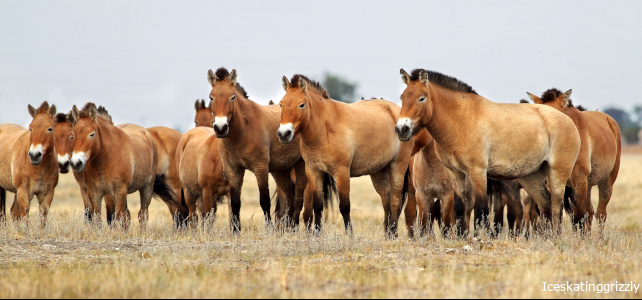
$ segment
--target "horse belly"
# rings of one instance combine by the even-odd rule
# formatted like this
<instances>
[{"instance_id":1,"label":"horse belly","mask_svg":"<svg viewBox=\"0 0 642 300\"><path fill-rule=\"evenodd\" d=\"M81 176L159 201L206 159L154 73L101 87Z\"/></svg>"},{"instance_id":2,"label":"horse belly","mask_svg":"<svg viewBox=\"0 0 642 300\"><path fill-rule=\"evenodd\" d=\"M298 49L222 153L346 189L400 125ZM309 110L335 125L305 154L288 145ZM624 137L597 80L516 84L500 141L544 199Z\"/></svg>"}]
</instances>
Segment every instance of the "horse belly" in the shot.
<instances>
[{"instance_id":1,"label":"horse belly","mask_svg":"<svg viewBox=\"0 0 642 300\"><path fill-rule=\"evenodd\" d=\"M537 172L541 167L545 160L545 156L543 153L539 155L517 156L513 155L501 157L491 157L487 170L487 176L500 179L516 179Z\"/></svg>"},{"instance_id":2,"label":"horse belly","mask_svg":"<svg viewBox=\"0 0 642 300\"><path fill-rule=\"evenodd\" d=\"M351 177L356 177L373 174L381 170L389 164L398 154L400 146L400 142L396 142L391 145L375 145L375 147L369 147L360 149L356 149L350 168L350 173Z\"/></svg>"}]
</instances>

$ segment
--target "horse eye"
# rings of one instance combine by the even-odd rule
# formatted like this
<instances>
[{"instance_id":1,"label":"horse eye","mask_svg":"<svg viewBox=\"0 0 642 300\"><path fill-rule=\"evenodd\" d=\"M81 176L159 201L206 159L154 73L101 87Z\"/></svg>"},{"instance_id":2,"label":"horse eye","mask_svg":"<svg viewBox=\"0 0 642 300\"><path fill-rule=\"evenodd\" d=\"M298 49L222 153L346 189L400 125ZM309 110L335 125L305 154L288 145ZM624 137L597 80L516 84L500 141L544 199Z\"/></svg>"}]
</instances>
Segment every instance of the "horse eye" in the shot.
<instances>
[{"instance_id":1,"label":"horse eye","mask_svg":"<svg viewBox=\"0 0 642 300\"><path fill-rule=\"evenodd\" d=\"M53 131L53 128L49 127L51 128L47 128L49 129L46 131L51 132Z\"/></svg>"},{"instance_id":2,"label":"horse eye","mask_svg":"<svg viewBox=\"0 0 642 300\"><path fill-rule=\"evenodd\" d=\"M91 137L93 137L91 138L95 137L95 133L92 133L88 136Z\"/></svg>"},{"instance_id":3,"label":"horse eye","mask_svg":"<svg viewBox=\"0 0 642 300\"><path fill-rule=\"evenodd\" d=\"M70 140L74 140L74 136L72 134L70 137Z\"/></svg>"},{"instance_id":4,"label":"horse eye","mask_svg":"<svg viewBox=\"0 0 642 300\"><path fill-rule=\"evenodd\" d=\"M212 102L213 100L213 99L210 95L209 98Z\"/></svg>"},{"instance_id":5,"label":"horse eye","mask_svg":"<svg viewBox=\"0 0 642 300\"><path fill-rule=\"evenodd\" d=\"M423 96L419 98L419 102L423 102L427 99L425 98L427 97Z\"/></svg>"},{"instance_id":6,"label":"horse eye","mask_svg":"<svg viewBox=\"0 0 642 300\"><path fill-rule=\"evenodd\" d=\"M301 103L299 106L300 109L303 109L305 107L305 103Z\"/></svg>"},{"instance_id":7,"label":"horse eye","mask_svg":"<svg viewBox=\"0 0 642 300\"><path fill-rule=\"evenodd\" d=\"M235 95L231 97L230 100L233 101L235 100Z\"/></svg>"},{"instance_id":8,"label":"horse eye","mask_svg":"<svg viewBox=\"0 0 642 300\"><path fill-rule=\"evenodd\" d=\"M282 108L282 104L280 103L279 102L279 106Z\"/></svg>"}]
</instances>

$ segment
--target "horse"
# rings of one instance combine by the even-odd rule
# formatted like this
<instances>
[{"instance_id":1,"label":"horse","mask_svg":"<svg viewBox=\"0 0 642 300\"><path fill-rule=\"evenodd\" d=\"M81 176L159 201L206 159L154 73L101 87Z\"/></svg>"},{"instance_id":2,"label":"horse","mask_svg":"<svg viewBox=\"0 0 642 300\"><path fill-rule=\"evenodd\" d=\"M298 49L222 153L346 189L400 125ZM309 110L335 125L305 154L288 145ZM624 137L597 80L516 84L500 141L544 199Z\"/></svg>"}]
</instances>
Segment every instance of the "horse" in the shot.
<instances>
[{"instance_id":1,"label":"horse","mask_svg":"<svg viewBox=\"0 0 642 300\"><path fill-rule=\"evenodd\" d=\"M179 176L178 163L176 156L177 147L182 136L179 131L166 127L159 126L146 128L146 129L152 136L156 144L157 156L156 180L165 181L171 190L170 194L159 196L161 199L166 198L173 198L173 201L164 201L168 207L174 223L174 227L178 227L184 225L188 218L188 208L184 200L181 196L183 195L183 185Z\"/></svg>"},{"instance_id":2,"label":"horse","mask_svg":"<svg viewBox=\"0 0 642 300\"><path fill-rule=\"evenodd\" d=\"M13 124L0 124L0 149L3 149L0 159L0 220L6 220L6 190L16 194L11 209L12 216L15 221L26 217L29 212L31 199L36 196L39 203L41 218L41 226L45 227L47 217L54 195L54 190L58 182L58 176L53 129L55 122L56 106L44 101L37 109L28 104L28 111L32 118L28 128Z\"/></svg>"},{"instance_id":3,"label":"horse","mask_svg":"<svg viewBox=\"0 0 642 300\"><path fill-rule=\"evenodd\" d=\"M214 117L211 110L210 106L205 106L205 100L196 100L195 104L196 114L194 122L195 122L195 126L203 126L212 128L213 126Z\"/></svg>"},{"instance_id":4,"label":"horse","mask_svg":"<svg viewBox=\"0 0 642 300\"><path fill-rule=\"evenodd\" d=\"M75 173L82 173L81 188L88 198L90 204L94 222L100 222L101 203L104 196L106 201L107 217L108 225L115 219L125 227L128 227L130 219L126 196L136 191L140 193L141 208L138 215L141 227L145 228L148 217L148 207L154 194L159 196L166 202L175 202L174 197L167 197L173 193L163 177L157 175L158 158L156 144L152 135L142 127L131 124L122 124L114 126L104 108L97 109L93 103L88 103L81 111L74 105L72 109L72 117L70 121L73 125L71 137L73 141L70 165Z\"/></svg>"},{"instance_id":5,"label":"horse","mask_svg":"<svg viewBox=\"0 0 642 300\"><path fill-rule=\"evenodd\" d=\"M280 108L275 105L262 106L249 99L245 90L237 81L237 70L228 71L224 68L220 68L215 72L208 70L208 81L212 88L210 93L211 107L214 117L213 129L216 136L221 140L219 149L223 163L224 173L230 185L231 230L235 233L241 231L240 216L241 201L240 196L245 169L254 173L257 179L260 197L260 203L267 225L271 224L270 207L270 198L268 184L268 173L272 174L277 186L278 197L277 204L277 217L281 219L285 218L288 226L297 227L299 220L299 216L303 206L304 193L307 183L304 164L297 144L290 145L280 143L275 135L279 125ZM306 210L303 217L306 223L310 224L311 214ZM293 186L291 176L292 169L294 169L296 181ZM331 181L325 180L325 186L331 185ZM280 201L286 201L282 206Z\"/></svg>"},{"instance_id":6,"label":"horse","mask_svg":"<svg viewBox=\"0 0 642 300\"><path fill-rule=\"evenodd\" d=\"M581 143L578 131L570 118L555 109L540 105L495 103L480 96L468 85L452 77L418 68L409 74L401 68L402 81L407 85L401 96L402 108L395 130L400 140L406 141L423 128L427 128L436 143L437 156L444 165L456 193L464 199L465 215L469 216L475 206L476 220L489 215L487 192L487 177L498 179L516 179L533 196L544 216L556 231L561 229L558 218L551 218L553 212L561 211L565 186L571 174ZM465 216L463 227L468 229L470 220ZM546 179L551 191L546 190ZM470 180L470 187L466 186L466 180Z\"/></svg>"},{"instance_id":7,"label":"horse","mask_svg":"<svg viewBox=\"0 0 642 300\"><path fill-rule=\"evenodd\" d=\"M202 127L196 127L186 132L179 141L175 159L178 163L180 179L185 188L185 201L189 211L189 223L192 228L196 226L197 216L197 204L201 204L200 210L204 217L212 221L215 216L217 208L216 204L224 196L229 197L230 186L225 178L223 171L223 164L219 150L220 140L215 136L212 128Z\"/></svg>"},{"instance_id":8,"label":"horse","mask_svg":"<svg viewBox=\"0 0 642 300\"><path fill-rule=\"evenodd\" d=\"M346 232L352 233L352 226L350 216L350 178L369 174L377 192L380 196L385 213L384 226L386 234L390 237L396 237L398 220L408 188L409 175L408 164L414 142L401 142L396 138L393 128L400 109L396 104L383 100L367 100L348 104L331 99L325 89L319 84L300 74L295 74L290 81L283 75L282 84L286 93L280 102L281 110L281 123L277 132L280 141L286 145L297 144L296 138L299 137L298 146L305 163L305 170L314 199L315 226L320 230L323 207L320 201L323 194L322 185L323 178L328 174L336 181L339 197L339 208L343 218Z\"/></svg>"},{"instance_id":9,"label":"horse","mask_svg":"<svg viewBox=\"0 0 642 300\"><path fill-rule=\"evenodd\" d=\"M621 134L617 122L611 117L603 112L593 111L583 111L574 106L570 98L572 90L563 93L554 88L544 91L541 98L529 93L528 94L534 103L549 106L563 113L572 119L579 132L581 140L581 148L570 178L570 185L576 197L566 201L565 209L572 216L575 227L591 231L591 225L594 215L594 210L591 201L591 188L597 184L599 191L599 202L597 212L597 219L600 225L603 225L607 217L606 207L610 200L614 184L619 171L621 151Z\"/></svg>"}]
</instances>

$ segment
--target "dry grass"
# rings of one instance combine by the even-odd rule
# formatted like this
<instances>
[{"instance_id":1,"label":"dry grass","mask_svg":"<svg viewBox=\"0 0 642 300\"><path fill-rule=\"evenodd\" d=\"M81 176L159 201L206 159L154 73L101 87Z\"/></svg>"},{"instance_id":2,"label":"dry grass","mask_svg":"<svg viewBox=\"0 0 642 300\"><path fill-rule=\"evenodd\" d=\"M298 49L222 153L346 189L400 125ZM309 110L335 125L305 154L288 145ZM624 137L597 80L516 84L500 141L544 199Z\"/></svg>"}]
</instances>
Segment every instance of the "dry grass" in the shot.
<instances>
[{"instance_id":1,"label":"dry grass","mask_svg":"<svg viewBox=\"0 0 642 300\"><path fill-rule=\"evenodd\" d=\"M599 294L592 292L563 293L543 292L543 282L555 283L578 282L600 283L629 282L642 283L642 230L640 226L642 179L642 154L624 153L620 175L609 209L609 225L602 236L578 237L573 233L566 218L564 234L551 240L537 237L530 240L512 239L505 235L495 240L452 240L444 238L407 240L404 227L398 240L387 240L383 237L381 204L367 177L352 180L352 213L354 224L354 236L345 236L338 208L334 208L322 235L316 237L303 232L281 234L266 228L263 221L254 176L246 176L241 214L244 227L241 236L232 236L227 227L227 209L222 204L213 228L178 232L171 229L167 208L160 202L155 200L150 208L151 221L146 231L141 232L135 219L129 232L109 227L97 228L85 224L77 186L71 175L62 176L52 208L48 226L43 229L37 226L37 204L32 205L31 226L10 222L0 228L0 297L18 298L141 297L305 297L364 297L371 298L394 297L519 297L614 297L640 298L642 291ZM132 194L129 203L133 215L138 211L138 196Z\"/></svg>"}]
</instances>

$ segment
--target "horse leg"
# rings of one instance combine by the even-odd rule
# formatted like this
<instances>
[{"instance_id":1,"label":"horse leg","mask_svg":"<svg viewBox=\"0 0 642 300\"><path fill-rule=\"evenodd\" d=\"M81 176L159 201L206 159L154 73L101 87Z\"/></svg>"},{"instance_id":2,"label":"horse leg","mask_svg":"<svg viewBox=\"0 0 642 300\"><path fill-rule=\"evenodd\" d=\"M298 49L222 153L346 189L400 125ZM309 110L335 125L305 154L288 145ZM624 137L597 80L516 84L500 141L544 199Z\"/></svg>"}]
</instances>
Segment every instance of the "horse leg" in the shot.
<instances>
[{"instance_id":1,"label":"horse leg","mask_svg":"<svg viewBox=\"0 0 642 300\"><path fill-rule=\"evenodd\" d=\"M305 164L302 159L299 163L295 164L294 168L295 176L295 195L293 208L291 213L289 216L293 223L293 228L298 228L302 207L303 209L305 198L305 190L308 183L307 175L305 173Z\"/></svg>"},{"instance_id":2,"label":"horse leg","mask_svg":"<svg viewBox=\"0 0 642 300\"><path fill-rule=\"evenodd\" d=\"M30 202L31 198L29 194L29 189L20 187L17 191L15 195L16 196L14 202L12 206L12 214L14 220L21 220L25 217L25 222L28 223L28 219L24 216L28 217L30 206Z\"/></svg>"},{"instance_id":3,"label":"horse leg","mask_svg":"<svg viewBox=\"0 0 642 300\"><path fill-rule=\"evenodd\" d=\"M478 235L477 228L478 224L482 228L484 228L490 232L489 211L490 210L489 205L487 191L487 183L486 170L478 170L476 171L470 170L468 174L472 185L472 191L475 210L475 235Z\"/></svg>"},{"instance_id":4,"label":"horse leg","mask_svg":"<svg viewBox=\"0 0 642 300\"><path fill-rule=\"evenodd\" d=\"M207 187L202 189L202 212L203 216L202 221L204 230L206 227L206 225L209 226L214 224L217 207L215 193L211 188Z\"/></svg>"},{"instance_id":5,"label":"horse leg","mask_svg":"<svg viewBox=\"0 0 642 300\"><path fill-rule=\"evenodd\" d=\"M552 222L551 200L551 196L546 186L545 175L541 172L535 172L524 177L517 179L527 193L531 196L533 200L538 207L542 218L548 222Z\"/></svg>"},{"instance_id":6,"label":"horse leg","mask_svg":"<svg viewBox=\"0 0 642 300\"><path fill-rule=\"evenodd\" d=\"M113 222L115 217L116 206L115 199L110 195L108 194L104 196L106 211L106 220L108 225L111 226Z\"/></svg>"},{"instance_id":7,"label":"horse leg","mask_svg":"<svg viewBox=\"0 0 642 300\"><path fill-rule=\"evenodd\" d=\"M92 210L93 212L92 204L87 193L86 189L80 187L80 191L84 206L84 210L85 220L89 222L93 221L92 220Z\"/></svg>"},{"instance_id":8,"label":"horse leg","mask_svg":"<svg viewBox=\"0 0 642 300\"><path fill-rule=\"evenodd\" d=\"M380 172L376 173L370 175L373 185L376 191L379 195L381 199L384 212L384 220L383 224L384 226L384 230L388 235L390 228L391 215L390 206L390 189L387 169L385 167L384 170Z\"/></svg>"},{"instance_id":9,"label":"horse leg","mask_svg":"<svg viewBox=\"0 0 642 300\"><path fill-rule=\"evenodd\" d=\"M404 197L407 192L404 187L408 188L410 180L409 179L410 176L408 158L404 159L390 164L389 182L390 190L390 213L391 219L389 224L391 236L396 237L398 236L397 227L398 229L398 222L405 199Z\"/></svg>"},{"instance_id":10,"label":"horse leg","mask_svg":"<svg viewBox=\"0 0 642 300\"><path fill-rule=\"evenodd\" d=\"M198 196L190 190L186 189L185 190L184 194L185 198L185 202L188 209L188 221L190 228L194 228L197 227L198 218L197 211L197 202Z\"/></svg>"},{"instance_id":11,"label":"horse leg","mask_svg":"<svg viewBox=\"0 0 642 300\"><path fill-rule=\"evenodd\" d=\"M314 225L317 232L321 231L322 225L322 218L324 206L323 201L323 180L325 173L321 171L314 169L306 165L305 171L308 179L308 186L306 189L308 194L311 194L312 197L307 196L312 202L312 207L314 211ZM309 224L305 224L308 225L308 230L311 230L311 226Z\"/></svg>"},{"instance_id":12,"label":"horse leg","mask_svg":"<svg viewBox=\"0 0 642 300\"><path fill-rule=\"evenodd\" d=\"M442 215L441 221L442 225L441 230L442 234L447 233L452 227L455 223L454 214L454 202L455 204L454 194L451 190L441 196L439 200L441 203L441 217Z\"/></svg>"},{"instance_id":13,"label":"horse leg","mask_svg":"<svg viewBox=\"0 0 642 300\"><path fill-rule=\"evenodd\" d=\"M44 194L39 194L37 195L39 203L41 222L41 226L43 229L46 225L47 218L49 211L54 195L54 190L53 188Z\"/></svg>"},{"instance_id":14,"label":"horse leg","mask_svg":"<svg viewBox=\"0 0 642 300\"><path fill-rule=\"evenodd\" d=\"M426 235L430 238L434 237L433 236L432 226L433 222L432 221L434 202L435 195L431 192L429 192L424 189L419 189L416 194L419 216L419 222L418 226L419 230L419 235L422 236Z\"/></svg>"},{"instance_id":15,"label":"horse leg","mask_svg":"<svg viewBox=\"0 0 642 300\"><path fill-rule=\"evenodd\" d=\"M578 163L574 169L570 180L570 184L575 194L575 204L572 205L573 209L571 217L573 221L574 227L582 232L586 231L590 231L590 225L585 227L588 215L587 206L587 202L591 199L587 199L588 189L588 181L587 179L588 173L581 171L584 169L580 167Z\"/></svg>"},{"instance_id":16,"label":"horse leg","mask_svg":"<svg viewBox=\"0 0 642 300\"><path fill-rule=\"evenodd\" d=\"M507 195L503 194L498 197L492 196L491 202L493 207L493 229L490 233L496 237L500 235L503 228L504 222L504 209L507 202L505 198Z\"/></svg>"},{"instance_id":17,"label":"horse leg","mask_svg":"<svg viewBox=\"0 0 642 300\"><path fill-rule=\"evenodd\" d=\"M277 197L278 204L276 204L277 208L275 212L276 222L278 225L285 224L287 229L292 226L290 217L293 213L294 209L295 187L292 183L291 176L291 169L285 169L287 170L277 171L271 173L276 183L278 196Z\"/></svg>"},{"instance_id":18,"label":"horse leg","mask_svg":"<svg viewBox=\"0 0 642 300\"><path fill-rule=\"evenodd\" d=\"M303 221L309 232L311 230L313 221L314 213L314 200L315 196L313 191L309 182L308 183L305 188L304 193L304 199L303 216ZM306 177L307 179L307 174Z\"/></svg>"},{"instance_id":19,"label":"horse leg","mask_svg":"<svg viewBox=\"0 0 642 300\"><path fill-rule=\"evenodd\" d=\"M233 169L226 165L224 167L225 171L225 175L230 185L230 198L229 202L230 212L230 228L232 232L236 234L240 232L241 228L240 218L241 198L241 189L244 176L245 170L241 169Z\"/></svg>"},{"instance_id":20,"label":"horse leg","mask_svg":"<svg viewBox=\"0 0 642 300\"><path fill-rule=\"evenodd\" d=\"M103 197L105 196L103 192L95 190L86 189L89 201L91 203L92 211L92 215L91 219L94 224L99 226L102 225L101 222L101 202Z\"/></svg>"},{"instance_id":21,"label":"horse leg","mask_svg":"<svg viewBox=\"0 0 642 300\"><path fill-rule=\"evenodd\" d=\"M259 191L260 201L260 205L263 211L265 220L267 226L271 225L271 215L270 211L271 201L269 191L269 187L268 182L269 178L267 170L268 170L268 165L264 166L261 166L253 170L257 180Z\"/></svg>"},{"instance_id":22,"label":"horse leg","mask_svg":"<svg viewBox=\"0 0 642 300\"><path fill-rule=\"evenodd\" d=\"M613 182L609 181L601 182L598 186L599 192L599 201L597 211L597 220L600 232L602 230L607 218L607 209L606 209L611 197L613 188Z\"/></svg>"},{"instance_id":23,"label":"horse leg","mask_svg":"<svg viewBox=\"0 0 642 300\"><path fill-rule=\"evenodd\" d=\"M347 169L336 173L334 177L337 183L337 187L339 195L339 208L341 213L343 217L346 233L351 234L353 233L352 225L350 217L350 176L349 169Z\"/></svg>"},{"instance_id":24,"label":"horse leg","mask_svg":"<svg viewBox=\"0 0 642 300\"><path fill-rule=\"evenodd\" d=\"M416 191L412 183L409 187L408 196L408 200L404 210L404 214L409 238L414 238L415 232L415 223L417 216L417 208Z\"/></svg>"},{"instance_id":25,"label":"horse leg","mask_svg":"<svg viewBox=\"0 0 642 300\"><path fill-rule=\"evenodd\" d=\"M470 196L468 192L471 188L470 183L465 174L457 170L445 167L446 172L454 190L454 210L456 218L456 232L458 236L465 237L469 229L470 215L473 209L474 200Z\"/></svg>"},{"instance_id":26,"label":"horse leg","mask_svg":"<svg viewBox=\"0 0 642 300\"><path fill-rule=\"evenodd\" d=\"M5 223L6 221L6 190L1 187L0 188L0 223Z\"/></svg>"},{"instance_id":27,"label":"horse leg","mask_svg":"<svg viewBox=\"0 0 642 300\"><path fill-rule=\"evenodd\" d=\"M520 194L519 187L510 194L506 195L507 217L508 222L509 226L509 233L513 236L518 236L520 233L522 228L523 212L523 208L522 204L520 200Z\"/></svg>"},{"instance_id":28,"label":"horse leg","mask_svg":"<svg viewBox=\"0 0 642 300\"><path fill-rule=\"evenodd\" d=\"M115 206L115 223L119 223L123 229L128 229L130 221L130 217L127 205L127 192L125 187L123 187L119 190L115 191L112 197L114 198ZM143 198L141 196L141 210L139 213L139 219L140 221L141 213L144 208Z\"/></svg>"}]
</instances>

